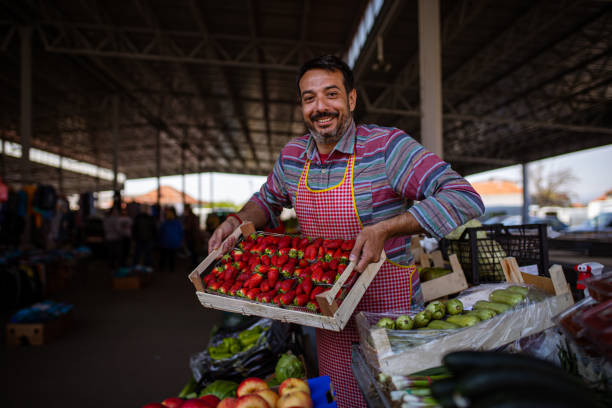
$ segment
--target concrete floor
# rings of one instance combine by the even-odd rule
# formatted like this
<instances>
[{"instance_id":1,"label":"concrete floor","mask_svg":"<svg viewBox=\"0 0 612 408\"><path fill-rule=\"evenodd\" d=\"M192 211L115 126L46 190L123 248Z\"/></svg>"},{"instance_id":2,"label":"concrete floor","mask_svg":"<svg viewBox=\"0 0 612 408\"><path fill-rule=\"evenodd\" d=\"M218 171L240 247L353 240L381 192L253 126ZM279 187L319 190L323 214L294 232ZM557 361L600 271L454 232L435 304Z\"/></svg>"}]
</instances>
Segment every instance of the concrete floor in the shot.
<instances>
[{"instance_id":1,"label":"concrete floor","mask_svg":"<svg viewBox=\"0 0 612 408\"><path fill-rule=\"evenodd\" d=\"M175 273L155 273L150 287L135 291L114 291L111 287L110 272L101 261L93 261L79 270L67 289L47 298L74 303L74 324L69 332L49 344L41 346L0 347L0 407L7 408L48 407L139 407L148 402L161 402L164 398L176 395L190 378L189 356L206 348L211 326L221 322L223 313L203 308L197 300L193 286L186 276L191 269L178 265Z\"/></svg>"}]
</instances>

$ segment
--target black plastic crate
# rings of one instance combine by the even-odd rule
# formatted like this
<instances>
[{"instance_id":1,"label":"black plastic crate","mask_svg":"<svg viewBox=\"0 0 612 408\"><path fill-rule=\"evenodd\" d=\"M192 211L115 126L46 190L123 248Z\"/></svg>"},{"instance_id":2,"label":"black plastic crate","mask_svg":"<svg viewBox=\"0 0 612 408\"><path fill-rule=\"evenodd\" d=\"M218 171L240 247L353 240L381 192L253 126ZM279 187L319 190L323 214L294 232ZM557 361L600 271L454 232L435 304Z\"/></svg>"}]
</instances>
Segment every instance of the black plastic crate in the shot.
<instances>
[{"instance_id":1,"label":"black plastic crate","mask_svg":"<svg viewBox=\"0 0 612 408\"><path fill-rule=\"evenodd\" d=\"M473 284L485 282L497 282L506 281L500 261L506 257L515 257L519 266L537 264L539 276L548 276L548 270L549 266L547 228L546 224L530 224L511 226L505 226L501 224L494 224L473 228L466 228L458 240L441 239L440 246L444 256L448 258L449 254L455 253L465 272L467 280Z\"/></svg>"}]
</instances>

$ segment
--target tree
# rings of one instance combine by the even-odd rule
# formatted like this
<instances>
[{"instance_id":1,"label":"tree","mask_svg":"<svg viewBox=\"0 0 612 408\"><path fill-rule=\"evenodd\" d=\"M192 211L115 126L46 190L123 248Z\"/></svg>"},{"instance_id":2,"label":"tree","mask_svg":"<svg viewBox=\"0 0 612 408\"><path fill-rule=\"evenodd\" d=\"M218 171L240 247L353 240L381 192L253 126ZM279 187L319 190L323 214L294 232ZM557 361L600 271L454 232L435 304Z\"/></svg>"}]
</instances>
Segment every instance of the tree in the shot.
<instances>
[{"instance_id":1,"label":"tree","mask_svg":"<svg viewBox=\"0 0 612 408\"><path fill-rule=\"evenodd\" d=\"M567 168L556 170L546 170L544 164L536 164L529 171L529 178L533 189L530 195L531 203L541 206L569 206L571 203L571 198L574 194L571 191L571 185L579 180L573 173L571 169Z\"/></svg>"}]
</instances>

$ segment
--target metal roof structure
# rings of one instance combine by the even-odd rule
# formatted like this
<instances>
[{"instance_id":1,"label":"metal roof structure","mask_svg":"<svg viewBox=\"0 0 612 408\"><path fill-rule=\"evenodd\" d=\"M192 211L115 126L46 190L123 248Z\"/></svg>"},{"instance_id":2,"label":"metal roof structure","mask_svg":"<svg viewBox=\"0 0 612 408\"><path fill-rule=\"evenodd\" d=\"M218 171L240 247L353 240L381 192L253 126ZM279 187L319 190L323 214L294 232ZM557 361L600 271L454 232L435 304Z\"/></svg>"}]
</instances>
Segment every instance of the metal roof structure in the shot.
<instances>
[{"instance_id":1,"label":"metal roof structure","mask_svg":"<svg viewBox=\"0 0 612 408\"><path fill-rule=\"evenodd\" d=\"M359 32L363 42L354 64L358 94L357 121L399 127L420 141L418 6L417 0L376 0L380 12L376 18L366 12L371 3L365 0L267 0L185 1L7 0L0 2L0 125L2 139L20 143L21 103L24 40L31 36L32 147L112 170L116 156L118 168L128 179L210 171L266 175L285 142L305 132L296 95L295 72L306 59L328 52L345 57ZM612 4L608 1L440 0L444 158L463 175L612 143ZM70 175L62 188L73 192L91 188L92 176ZM9 158L4 161L6 180L19 181L20 160ZM32 171L32 180L56 182L52 173L37 164ZM373 24L365 33L359 24L367 18ZM109 185L106 179L96 186Z\"/></svg>"}]
</instances>

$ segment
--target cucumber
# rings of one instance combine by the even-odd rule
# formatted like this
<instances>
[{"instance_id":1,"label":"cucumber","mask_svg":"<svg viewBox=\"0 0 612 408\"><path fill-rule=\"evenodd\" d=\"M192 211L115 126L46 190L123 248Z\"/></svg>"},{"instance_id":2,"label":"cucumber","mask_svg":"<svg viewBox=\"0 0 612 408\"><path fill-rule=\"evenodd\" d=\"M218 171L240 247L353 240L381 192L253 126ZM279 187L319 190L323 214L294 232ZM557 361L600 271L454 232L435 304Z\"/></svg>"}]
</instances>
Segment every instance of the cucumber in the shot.
<instances>
[{"instance_id":1,"label":"cucumber","mask_svg":"<svg viewBox=\"0 0 612 408\"><path fill-rule=\"evenodd\" d=\"M498 314L500 314L506 312L510 307L509 305L502 303L493 302L481 300L479 301L478 301L474 304L473 309L488 309L492 310Z\"/></svg>"},{"instance_id":2,"label":"cucumber","mask_svg":"<svg viewBox=\"0 0 612 408\"><path fill-rule=\"evenodd\" d=\"M510 291L502 290L494 290L489 296L489 300L493 302L502 303L507 304L511 306L514 306L521 302L525 299L525 296L519 293Z\"/></svg>"},{"instance_id":3,"label":"cucumber","mask_svg":"<svg viewBox=\"0 0 612 408\"><path fill-rule=\"evenodd\" d=\"M449 321L436 320L432 320L427 326L427 328L432 329L444 330L455 329L460 328L460 326L456 324L448 322Z\"/></svg>"},{"instance_id":4,"label":"cucumber","mask_svg":"<svg viewBox=\"0 0 612 408\"><path fill-rule=\"evenodd\" d=\"M447 317L446 322L455 324L461 327L465 327L472 326L479 322L480 322L480 318L474 315L452 315L452 316Z\"/></svg>"},{"instance_id":5,"label":"cucumber","mask_svg":"<svg viewBox=\"0 0 612 408\"><path fill-rule=\"evenodd\" d=\"M529 288L521 286L509 286L509 287L505 289L508 291L519 293L525 296L528 294Z\"/></svg>"},{"instance_id":6,"label":"cucumber","mask_svg":"<svg viewBox=\"0 0 612 408\"><path fill-rule=\"evenodd\" d=\"M533 394L552 395L570 399L580 396L583 401L583 406L592 406L587 403L587 397L589 390L586 386L575 381L566 381L564 374L559 368L555 374L549 373L545 375L538 371L515 368L498 367L494 370L488 369L481 369L473 371L463 376L456 388L459 398L455 398L455 403L462 398L472 402L494 394L511 390L515 392L532 392Z\"/></svg>"},{"instance_id":7,"label":"cucumber","mask_svg":"<svg viewBox=\"0 0 612 408\"><path fill-rule=\"evenodd\" d=\"M497 314L496 312L490 309L474 309L476 310L471 310L466 313L466 315L473 315L477 316L480 320L487 320L493 317Z\"/></svg>"}]
</instances>

